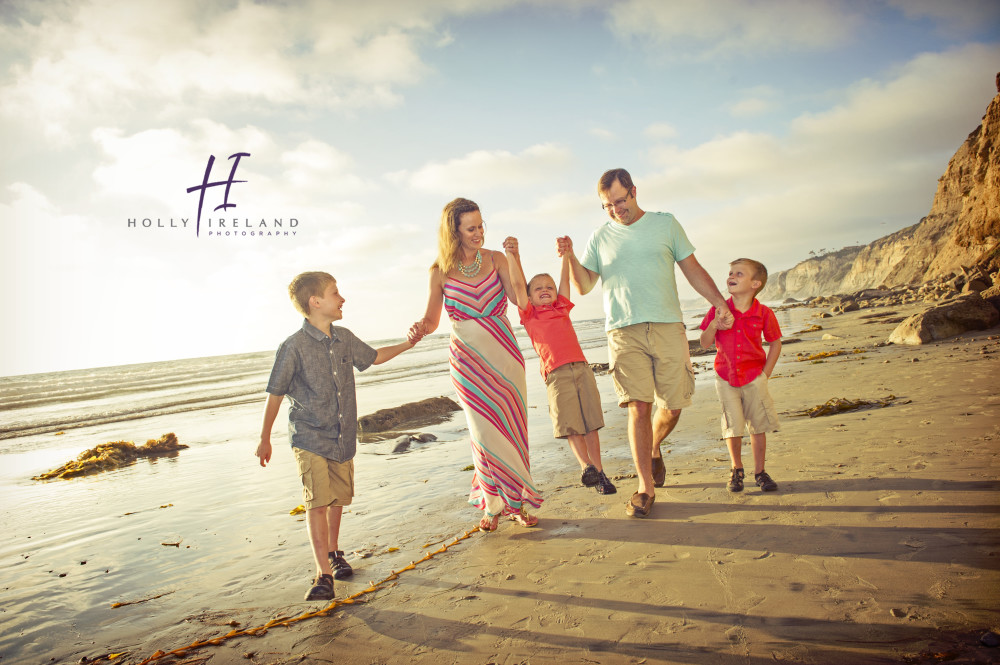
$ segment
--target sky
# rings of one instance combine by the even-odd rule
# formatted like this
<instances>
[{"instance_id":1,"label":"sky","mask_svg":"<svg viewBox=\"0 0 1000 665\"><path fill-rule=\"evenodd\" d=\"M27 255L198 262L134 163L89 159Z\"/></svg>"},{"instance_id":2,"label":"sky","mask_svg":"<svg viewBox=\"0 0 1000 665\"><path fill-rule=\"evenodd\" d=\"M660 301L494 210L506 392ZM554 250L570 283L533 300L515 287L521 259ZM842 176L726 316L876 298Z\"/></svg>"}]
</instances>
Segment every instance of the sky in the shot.
<instances>
[{"instance_id":1,"label":"sky","mask_svg":"<svg viewBox=\"0 0 1000 665\"><path fill-rule=\"evenodd\" d=\"M558 272L555 237L568 234L580 249L605 218L595 187L602 171L622 166L633 174L640 208L673 213L685 228L701 263L721 284L732 258L750 255L777 272L821 252L870 241L918 222L929 210L940 175L996 94L994 79L1000 67L1000 4L994 0L773 1L395 0L293 2L94 0L55 2L0 2L0 128L1 376L271 350L302 324L286 293L291 278L307 269L330 272L346 299L343 324L369 341L400 337L423 314L442 207L458 195L478 202L487 226L486 247L499 250L506 235L518 237L526 273ZM596 291L575 299L577 320L602 317L601 297ZM681 298L697 296L680 278Z\"/></svg>"}]
</instances>

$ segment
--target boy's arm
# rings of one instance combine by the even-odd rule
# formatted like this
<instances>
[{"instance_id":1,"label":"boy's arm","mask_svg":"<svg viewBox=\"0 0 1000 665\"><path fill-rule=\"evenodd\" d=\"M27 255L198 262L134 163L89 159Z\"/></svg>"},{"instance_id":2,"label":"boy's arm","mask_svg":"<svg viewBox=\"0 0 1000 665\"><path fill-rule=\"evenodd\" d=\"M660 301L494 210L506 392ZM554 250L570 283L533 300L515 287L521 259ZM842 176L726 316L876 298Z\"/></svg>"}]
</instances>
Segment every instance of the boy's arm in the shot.
<instances>
[{"instance_id":1,"label":"boy's arm","mask_svg":"<svg viewBox=\"0 0 1000 665\"><path fill-rule=\"evenodd\" d=\"M372 364L377 365L381 364L395 357L401 353L414 347L417 342L408 340L395 345L377 348L377 354L376 358Z\"/></svg>"},{"instance_id":2,"label":"boy's arm","mask_svg":"<svg viewBox=\"0 0 1000 665\"><path fill-rule=\"evenodd\" d=\"M769 378L772 373L782 349L782 344L780 339L769 342L769 347L763 370L763 371Z\"/></svg>"},{"instance_id":3,"label":"boy's arm","mask_svg":"<svg viewBox=\"0 0 1000 665\"><path fill-rule=\"evenodd\" d=\"M568 299L570 298L570 276L571 262L568 254L564 253L562 257L562 261L560 279L558 290L558 295Z\"/></svg>"},{"instance_id":4,"label":"boy's arm","mask_svg":"<svg viewBox=\"0 0 1000 665\"><path fill-rule=\"evenodd\" d=\"M260 459L259 463L263 468L270 461L272 453L272 448L270 440L271 432L275 420L277 416L284 396L280 395L269 394L265 406L262 429L260 437L260 441L255 454Z\"/></svg>"},{"instance_id":5,"label":"boy's arm","mask_svg":"<svg viewBox=\"0 0 1000 665\"><path fill-rule=\"evenodd\" d=\"M701 333L700 342L703 349L711 349L715 344L716 333L718 332L719 328L715 319L714 318Z\"/></svg>"},{"instance_id":6,"label":"boy's arm","mask_svg":"<svg viewBox=\"0 0 1000 665\"><path fill-rule=\"evenodd\" d=\"M509 237L504 240L503 245L506 254L512 291L514 296L514 304L520 309L526 309L528 304L528 296L526 282L520 260L518 242L516 238Z\"/></svg>"}]
</instances>

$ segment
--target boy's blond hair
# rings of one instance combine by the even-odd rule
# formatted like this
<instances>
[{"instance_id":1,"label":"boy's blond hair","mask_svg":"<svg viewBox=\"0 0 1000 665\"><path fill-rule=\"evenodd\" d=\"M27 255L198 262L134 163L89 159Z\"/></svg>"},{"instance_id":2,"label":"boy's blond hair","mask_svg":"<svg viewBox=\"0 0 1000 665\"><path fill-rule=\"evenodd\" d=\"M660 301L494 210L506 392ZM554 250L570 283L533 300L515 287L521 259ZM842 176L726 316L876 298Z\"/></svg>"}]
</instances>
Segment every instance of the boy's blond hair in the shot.
<instances>
[{"instance_id":1,"label":"boy's blond hair","mask_svg":"<svg viewBox=\"0 0 1000 665\"><path fill-rule=\"evenodd\" d=\"M296 276L288 286L289 296L297 310L305 316L309 317L309 301L312 296L322 297L327 287L336 281L329 273L316 271L302 273Z\"/></svg>"},{"instance_id":2,"label":"boy's blond hair","mask_svg":"<svg viewBox=\"0 0 1000 665\"><path fill-rule=\"evenodd\" d=\"M530 297L531 288L532 284L538 279L545 277L549 278L555 285L555 280L550 274L546 273L535 274L526 284L526 289Z\"/></svg>"},{"instance_id":3,"label":"boy's blond hair","mask_svg":"<svg viewBox=\"0 0 1000 665\"><path fill-rule=\"evenodd\" d=\"M739 258L730 262L730 267L736 264L741 263L750 267L753 271L752 279L756 280L760 282L760 287L754 291L753 296L756 297L759 292L763 289L767 282L768 274L766 267L761 262L747 258Z\"/></svg>"}]
</instances>

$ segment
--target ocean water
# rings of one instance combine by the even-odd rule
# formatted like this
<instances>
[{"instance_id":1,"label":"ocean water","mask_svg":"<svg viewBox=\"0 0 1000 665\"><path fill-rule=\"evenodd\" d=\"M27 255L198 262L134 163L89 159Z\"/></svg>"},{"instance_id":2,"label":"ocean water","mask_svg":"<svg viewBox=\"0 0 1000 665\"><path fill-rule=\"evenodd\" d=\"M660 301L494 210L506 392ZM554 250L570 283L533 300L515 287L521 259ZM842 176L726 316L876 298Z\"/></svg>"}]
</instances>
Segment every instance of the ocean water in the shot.
<instances>
[{"instance_id":1,"label":"ocean water","mask_svg":"<svg viewBox=\"0 0 1000 665\"><path fill-rule=\"evenodd\" d=\"M257 610L262 603L278 606L299 604L312 568L303 522L288 513L302 498L288 445L285 406L273 430L274 460L263 470L254 455L273 350L256 353L0 378L0 533L0 661L6 665L80 659L145 644L160 634L170 649L171 627ZM366 581L400 566L392 549L416 538L399 524L421 514L424 538L447 538L471 526L474 513L464 502L471 476L460 472L470 462L464 419L461 414L426 429L439 440L413 446L407 454L392 454L391 443L360 443L355 500L342 526L342 549L375 555L364 560ZM438 334L383 365L357 374L359 414L439 395L454 396L448 373L448 334ZM173 431L188 448L173 456L139 462L119 470L66 481L35 482L31 477L60 466L100 442L126 440L142 443ZM552 440L537 358L523 329L516 328L527 366L532 467L536 479L564 472L575 464L562 444ZM603 320L575 322L581 344L590 362L607 362ZM605 447L605 463L627 471L631 462L627 446ZM779 321L788 334L801 313L779 312ZM609 395L610 377L599 377L602 394ZM685 313L691 329L703 311ZM137 600L142 602L116 610L111 604ZM697 359L708 368L699 378L710 377L710 358ZM400 340L374 340L373 347Z\"/></svg>"}]
</instances>

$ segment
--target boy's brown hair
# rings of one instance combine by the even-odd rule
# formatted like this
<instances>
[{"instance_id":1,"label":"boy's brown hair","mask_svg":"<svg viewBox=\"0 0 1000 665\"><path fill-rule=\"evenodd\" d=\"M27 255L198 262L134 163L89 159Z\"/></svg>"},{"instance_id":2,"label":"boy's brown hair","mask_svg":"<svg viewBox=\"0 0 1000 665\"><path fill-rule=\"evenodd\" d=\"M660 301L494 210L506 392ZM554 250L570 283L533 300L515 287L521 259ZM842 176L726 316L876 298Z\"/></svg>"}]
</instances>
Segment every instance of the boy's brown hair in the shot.
<instances>
[{"instance_id":1,"label":"boy's brown hair","mask_svg":"<svg viewBox=\"0 0 1000 665\"><path fill-rule=\"evenodd\" d=\"M327 287L336 281L329 273L313 271L302 273L296 276L288 286L289 296L297 310L305 316L309 317L309 301L312 296L322 297Z\"/></svg>"},{"instance_id":2,"label":"boy's brown hair","mask_svg":"<svg viewBox=\"0 0 1000 665\"><path fill-rule=\"evenodd\" d=\"M730 267L736 264L741 263L750 267L753 271L752 279L756 280L760 282L760 287L754 291L754 298L763 289L767 282L768 274L766 267L761 262L747 258L739 258L730 262Z\"/></svg>"}]
</instances>

